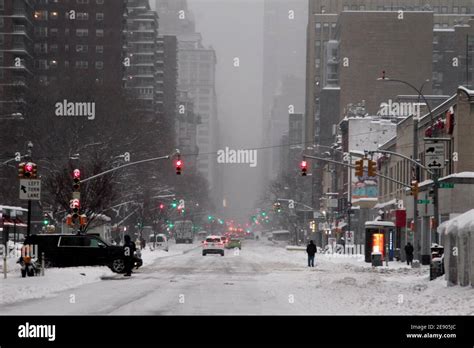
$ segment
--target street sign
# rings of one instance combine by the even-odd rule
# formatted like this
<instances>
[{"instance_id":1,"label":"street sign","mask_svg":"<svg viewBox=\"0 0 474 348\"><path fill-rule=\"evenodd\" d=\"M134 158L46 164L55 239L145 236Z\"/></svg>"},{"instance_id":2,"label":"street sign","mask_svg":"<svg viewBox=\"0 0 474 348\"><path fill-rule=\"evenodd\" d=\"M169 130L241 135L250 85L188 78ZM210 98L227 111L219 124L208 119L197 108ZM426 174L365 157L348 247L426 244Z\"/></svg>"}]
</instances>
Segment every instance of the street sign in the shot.
<instances>
[{"instance_id":1,"label":"street sign","mask_svg":"<svg viewBox=\"0 0 474 348\"><path fill-rule=\"evenodd\" d=\"M41 180L37 179L20 179L19 194L19 198L22 200L40 200L41 192Z\"/></svg>"},{"instance_id":2,"label":"street sign","mask_svg":"<svg viewBox=\"0 0 474 348\"><path fill-rule=\"evenodd\" d=\"M439 188L454 188L454 183L439 183Z\"/></svg>"},{"instance_id":3,"label":"street sign","mask_svg":"<svg viewBox=\"0 0 474 348\"><path fill-rule=\"evenodd\" d=\"M430 200L417 200L417 203L420 204L429 204L430 202Z\"/></svg>"},{"instance_id":4,"label":"street sign","mask_svg":"<svg viewBox=\"0 0 474 348\"><path fill-rule=\"evenodd\" d=\"M445 166L445 146L443 142L427 141L425 144L425 162L427 167L431 169L443 169Z\"/></svg>"}]
</instances>

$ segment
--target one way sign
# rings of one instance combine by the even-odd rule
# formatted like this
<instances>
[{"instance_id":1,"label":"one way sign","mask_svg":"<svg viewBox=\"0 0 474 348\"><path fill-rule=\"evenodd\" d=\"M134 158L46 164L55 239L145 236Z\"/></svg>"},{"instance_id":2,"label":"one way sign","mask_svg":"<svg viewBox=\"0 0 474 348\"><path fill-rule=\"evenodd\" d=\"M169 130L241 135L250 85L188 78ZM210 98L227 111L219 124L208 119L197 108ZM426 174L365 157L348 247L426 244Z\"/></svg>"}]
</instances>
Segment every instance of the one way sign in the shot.
<instances>
[{"instance_id":1,"label":"one way sign","mask_svg":"<svg viewBox=\"0 0 474 348\"><path fill-rule=\"evenodd\" d=\"M41 192L41 180L31 179L20 179L19 195L20 193L19 198L22 200L40 200Z\"/></svg>"},{"instance_id":2,"label":"one way sign","mask_svg":"<svg viewBox=\"0 0 474 348\"><path fill-rule=\"evenodd\" d=\"M445 150L444 143L440 142L427 142L425 145L425 162L427 167L431 169L441 169L445 167Z\"/></svg>"}]
</instances>

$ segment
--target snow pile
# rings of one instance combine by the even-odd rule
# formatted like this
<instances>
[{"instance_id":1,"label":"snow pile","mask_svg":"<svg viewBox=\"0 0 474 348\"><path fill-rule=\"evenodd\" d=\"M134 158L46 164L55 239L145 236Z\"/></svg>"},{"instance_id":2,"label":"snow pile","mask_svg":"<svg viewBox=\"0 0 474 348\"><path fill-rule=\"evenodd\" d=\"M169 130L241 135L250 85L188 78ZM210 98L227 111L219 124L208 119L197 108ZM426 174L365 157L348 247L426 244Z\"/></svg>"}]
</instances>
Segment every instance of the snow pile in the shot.
<instances>
[{"instance_id":1,"label":"snow pile","mask_svg":"<svg viewBox=\"0 0 474 348\"><path fill-rule=\"evenodd\" d=\"M458 284L462 286L474 285L474 208L452 219L445 222L438 227L438 232L441 236L441 242L445 247L445 267L446 273L445 277L449 285L454 285Z\"/></svg>"},{"instance_id":2,"label":"snow pile","mask_svg":"<svg viewBox=\"0 0 474 348\"><path fill-rule=\"evenodd\" d=\"M45 269L45 277L39 276L22 278L19 271L8 276L7 279L0 279L0 305L7 304L30 299L36 299L44 297L53 297L57 293L61 291L78 287L85 284L100 281L101 276L110 276L114 273L107 267L74 267L72 268L55 268Z\"/></svg>"}]
</instances>

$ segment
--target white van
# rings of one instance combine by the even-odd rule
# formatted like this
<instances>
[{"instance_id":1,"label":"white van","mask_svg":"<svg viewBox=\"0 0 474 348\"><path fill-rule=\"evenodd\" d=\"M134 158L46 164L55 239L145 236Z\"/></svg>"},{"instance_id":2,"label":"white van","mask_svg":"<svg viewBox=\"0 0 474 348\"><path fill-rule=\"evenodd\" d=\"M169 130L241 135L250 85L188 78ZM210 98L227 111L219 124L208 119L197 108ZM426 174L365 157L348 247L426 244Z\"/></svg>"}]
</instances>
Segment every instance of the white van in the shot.
<instances>
[{"instance_id":1,"label":"white van","mask_svg":"<svg viewBox=\"0 0 474 348\"><path fill-rule=\"evenodd\" d=\"M164 250L168 252L169 250L168 240L165 234L157 234L154 241L155 243L155 248L157 249ZM153 242L153 241L154 240L150 241Z\"/></svg>"}]
</instances>

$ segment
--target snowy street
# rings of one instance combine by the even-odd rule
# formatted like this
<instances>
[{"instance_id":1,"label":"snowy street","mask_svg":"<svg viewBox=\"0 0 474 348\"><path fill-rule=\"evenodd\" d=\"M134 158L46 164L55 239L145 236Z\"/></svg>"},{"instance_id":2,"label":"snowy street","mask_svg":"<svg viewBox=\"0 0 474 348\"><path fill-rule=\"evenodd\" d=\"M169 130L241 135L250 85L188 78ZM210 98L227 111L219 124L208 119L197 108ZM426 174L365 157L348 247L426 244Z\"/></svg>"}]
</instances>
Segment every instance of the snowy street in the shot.
<instances>
[{"instance_id":1,"label":"snowy street","mask_svg":"<svg viewBox=\"0 0 474 348\"><path fill-rule=\"evenodd\" d=\"M191 249L198 245L171 245L169 254L157 251L162 256L154 258L147 256L149 261L129 279L100 267L90 268L82 267L79 271L86 274L92 272L96 274L95 279L68 288L67 284L60 286L55 282L66 282L78 272L78 268L48 270L45 277L1 279L0 284L3 293L0 303L0 313L8 315L80 315L84 314L139 315L265 315L269 314L308 315L361 315L365 314L400 315L474 315L474 298L472 289L459 287L447 288L443 277L429 282L429 268L413 269L397 262L391 262L388 267L374 269L359 258L343 258L316 254L316 268L307 268L305 252L299 251L288 251L269 242L245 240L241 251L226 250L226 256L212 255L202 257L200 247ZM31 296L16 297L19 301L14 302L16 288L8 283L27 284ZM35 288L47 287L43 283L59 288L45 297L35 299ZM185 253L175 248L187 248Z\"/></svg>"}]
</instances>

